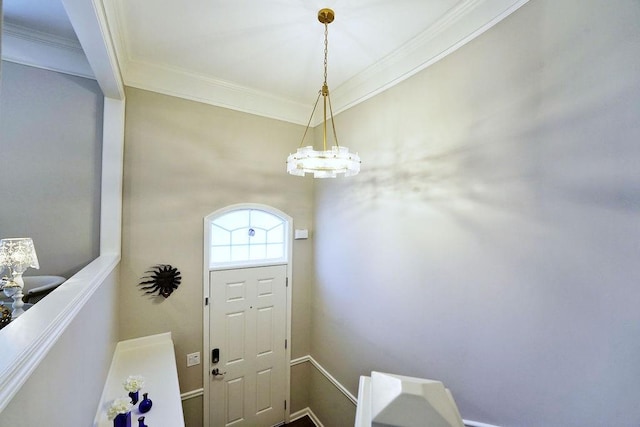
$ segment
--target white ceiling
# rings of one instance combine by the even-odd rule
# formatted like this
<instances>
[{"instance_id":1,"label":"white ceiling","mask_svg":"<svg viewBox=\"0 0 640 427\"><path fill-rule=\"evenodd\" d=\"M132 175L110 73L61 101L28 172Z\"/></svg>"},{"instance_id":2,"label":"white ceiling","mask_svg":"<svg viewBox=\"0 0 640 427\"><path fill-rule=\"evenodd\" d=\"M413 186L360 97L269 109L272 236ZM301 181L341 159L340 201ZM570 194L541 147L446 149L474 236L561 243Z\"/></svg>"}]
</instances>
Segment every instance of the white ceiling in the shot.
<instances>
[{"instance_id":1,"label":"white ceiling","mask_svg":"<svg viewBox=\"0 0 640 427\"><path fill-rule=\"evenodd\" d=\"M323 79L324 26L317 21L318 9L329 7L335 11L335 21L329 25L328 79L334 111L339 112L378 93L431 64L483 32L521 6L528 0L227 0L191 0L187 2L160 0L92 0L103 8L124 84L305 125ZM3 39L3 58L33 65L33 55L27 62L15 59L28 48L8 46L18 39L22 44L30 30L35 30L36 39L51 44L46 35L68 48L79 44L60 0L4 0L5 28ZM91 74L91 69L74 73L86 76Z\"/></svg>"}]
</instances>

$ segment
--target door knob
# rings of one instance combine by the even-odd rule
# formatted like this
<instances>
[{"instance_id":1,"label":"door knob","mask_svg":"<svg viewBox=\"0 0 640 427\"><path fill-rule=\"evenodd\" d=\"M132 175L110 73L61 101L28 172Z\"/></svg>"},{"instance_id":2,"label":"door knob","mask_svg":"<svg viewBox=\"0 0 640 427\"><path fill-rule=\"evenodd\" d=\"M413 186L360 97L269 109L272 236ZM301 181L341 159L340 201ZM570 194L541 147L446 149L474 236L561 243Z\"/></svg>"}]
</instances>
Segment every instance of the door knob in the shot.
<instances>
[{"instance_id":1,"label":"door knob","mask_svg":"<svg viewBox=\"0 0 640 427\"><path fill-rule=\"evenodd\" d=\"M227 373L225 372L220 373L218 368L216 368L212 370L212 375L217 376L223 376Z\"/></svg>"}]
</instances>

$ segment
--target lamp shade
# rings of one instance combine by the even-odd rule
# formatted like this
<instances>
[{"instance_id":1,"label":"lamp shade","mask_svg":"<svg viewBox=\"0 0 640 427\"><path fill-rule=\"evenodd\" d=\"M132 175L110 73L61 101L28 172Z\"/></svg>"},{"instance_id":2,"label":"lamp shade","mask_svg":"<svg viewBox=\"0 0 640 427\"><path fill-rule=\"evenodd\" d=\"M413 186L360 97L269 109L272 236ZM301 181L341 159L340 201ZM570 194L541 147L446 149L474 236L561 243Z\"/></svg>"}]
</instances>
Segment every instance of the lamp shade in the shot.
<instances>
[{"instance_id":1,"label":"lamp shade","mask_svg":"<svg viewBox=\"0 0 640 427\"><path fill-rule=\"evenodd\" d=\"M10 269L12 274L22 274L28 268L39 268L39 264L33 242L31 238L9 238L0 240L0 266Z\"/></svg>"}]
</instances>

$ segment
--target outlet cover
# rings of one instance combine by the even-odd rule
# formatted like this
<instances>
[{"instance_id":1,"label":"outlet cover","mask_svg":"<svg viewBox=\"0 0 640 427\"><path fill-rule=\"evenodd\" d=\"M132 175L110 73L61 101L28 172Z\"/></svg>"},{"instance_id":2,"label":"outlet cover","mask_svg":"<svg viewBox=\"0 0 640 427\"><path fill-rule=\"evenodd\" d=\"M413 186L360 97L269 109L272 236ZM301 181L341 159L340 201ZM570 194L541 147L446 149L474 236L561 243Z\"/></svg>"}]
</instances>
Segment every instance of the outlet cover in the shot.
<instances>
[{"instance_id":1,"label":"outlet cover","mask_svg":"<svg viewBox=\"0 0 640 427\"><path fill-rule=\"evenodd\" d=\"M200 364L200 352L195 352L197 353L193 353L187 354L187 367L195 366Z\"/></svg>"}]
</instances>

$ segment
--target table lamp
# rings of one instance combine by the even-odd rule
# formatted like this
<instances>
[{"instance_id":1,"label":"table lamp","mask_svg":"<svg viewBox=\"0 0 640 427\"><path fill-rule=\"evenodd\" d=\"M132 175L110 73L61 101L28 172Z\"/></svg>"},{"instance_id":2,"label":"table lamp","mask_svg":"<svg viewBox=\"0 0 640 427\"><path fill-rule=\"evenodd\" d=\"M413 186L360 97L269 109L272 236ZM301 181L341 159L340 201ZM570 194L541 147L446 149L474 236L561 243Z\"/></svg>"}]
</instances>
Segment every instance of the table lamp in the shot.
<instances>
[{"instance_id":1,"label":"table lamp","mask_svg":"<svg viewBox=\"0 0 640 427\"><path fill-rule=\"evenodd\" d=\"M29 267L39 269L39 265L32 239L30 238L9 238L0 240L0 269L3 273L3 288L5 295L13 299L12 310L12 318L14 319L24 313L23 308L24 304L22 300L23 295L22 291L24 286L22 275ZM8 270L8 275L3 271Z\"/></svg>"}]
</instances>

